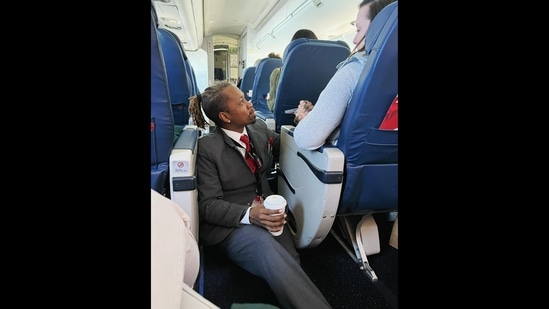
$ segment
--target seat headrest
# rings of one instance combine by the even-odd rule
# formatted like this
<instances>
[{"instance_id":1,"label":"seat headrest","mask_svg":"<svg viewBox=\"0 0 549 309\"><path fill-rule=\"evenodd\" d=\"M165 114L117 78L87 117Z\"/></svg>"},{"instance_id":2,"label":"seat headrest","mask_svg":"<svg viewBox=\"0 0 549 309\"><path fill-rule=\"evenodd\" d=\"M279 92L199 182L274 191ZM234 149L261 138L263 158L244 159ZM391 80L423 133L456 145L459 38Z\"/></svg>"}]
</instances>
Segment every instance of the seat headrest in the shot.
<instances>
[{"instance_id":1,"label":"seat headrest","mask_svg":"<svg viewBox=\"0 0 549 309\"><path fill-rule=\"evenodd\" d=\"M398 18L398 0L386 6L378 14L372 21L369 27L365 36L365 48L366 54L370 54L377 41L380 36L382 31L386 23L391 23Z\"/></svg>"},{"instance_id":2,"label":"seat headrest","mask_svg":"<svg viewBox=\"0 0 549 309\"><path fill-rule=\"evenodd\" d=\"M336 41L328 40L313 39L303 38L299 38L290 42L290 44L285 48L282 59L284 63L286 58L287 60L288 55L296 46L310 42L314 43L318 43L318 45L327 44L333 45L334 44L341 45L342 47L349 48L348 44L345 42L340 40Z\"/></svg>"},{"instance_id":3,"label":"seat headrest","mask_svg":"<svg viewBox=\"0 0 549 309\"><path fill-rule=\"evenodd\" d=\"M310 41L312 39L304 38L299 38L290 42L285 49L283 55L282 60L286 59L289 51L294 48L294 46Z\"/></svg>"}]
</instances>

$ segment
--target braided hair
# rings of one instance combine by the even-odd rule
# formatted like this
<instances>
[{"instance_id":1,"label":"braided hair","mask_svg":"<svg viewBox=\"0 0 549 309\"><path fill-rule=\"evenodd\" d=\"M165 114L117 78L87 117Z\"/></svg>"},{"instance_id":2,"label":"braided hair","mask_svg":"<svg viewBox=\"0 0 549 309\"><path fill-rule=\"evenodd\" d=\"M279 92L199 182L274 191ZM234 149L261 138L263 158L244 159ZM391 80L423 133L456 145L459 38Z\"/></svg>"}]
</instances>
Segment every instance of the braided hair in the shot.
<instances>
[{"instance_id":1,"label":"braided hair","mask_svg":"<svg viewBox=\"0 0 549 309\"><path fill-rule=\"evenodd\" d=\"M194 124L203 129L205 128L206 122L204 114L216 124L216 126L221 126L222 122L219 116L219 112L228 112L229 110L226 103L228 97L223 93L224 89L234 84L227 81L218 81L206 88L203 92L189 98L189 113L191 114ZM202 112L203 109L204 115Z\"/></svg>"}]
</instances>

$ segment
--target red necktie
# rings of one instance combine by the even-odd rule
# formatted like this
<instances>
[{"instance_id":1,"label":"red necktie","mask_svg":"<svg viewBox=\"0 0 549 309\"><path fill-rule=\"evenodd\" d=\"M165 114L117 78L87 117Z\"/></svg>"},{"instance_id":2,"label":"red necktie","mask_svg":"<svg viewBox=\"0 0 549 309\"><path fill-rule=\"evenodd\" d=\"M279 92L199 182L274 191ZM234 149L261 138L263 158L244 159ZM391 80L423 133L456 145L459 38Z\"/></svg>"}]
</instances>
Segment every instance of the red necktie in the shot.
<instances>
[{"instance_id":1,"label":"red necktie","mask_svg":"<svg viewBox=\"0 0 549 309\"><path fill-rule=\"evenodd\" d=\"M255 173L256 169L255 161L250 154L251 152L251 148L248 136L244 134L242 136L241 134L240 141L242 141L246 145L245 158L246 161L252 172L253 173Z\"/></svg>"}]
</instances>

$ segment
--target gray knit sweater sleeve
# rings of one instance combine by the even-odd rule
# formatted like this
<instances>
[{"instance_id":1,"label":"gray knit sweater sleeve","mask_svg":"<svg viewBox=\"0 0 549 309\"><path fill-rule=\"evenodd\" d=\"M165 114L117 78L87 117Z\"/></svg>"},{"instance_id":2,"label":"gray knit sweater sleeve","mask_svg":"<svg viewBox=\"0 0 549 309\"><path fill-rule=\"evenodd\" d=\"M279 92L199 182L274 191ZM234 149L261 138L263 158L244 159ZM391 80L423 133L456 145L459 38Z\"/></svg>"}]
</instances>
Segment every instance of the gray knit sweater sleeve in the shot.
<instances>
[{"instance_id":1,"label":"gray knit sweater sleeve","mask_svg":"<svg viewBox=\"0 0 549 309\"><path fill-rule=\"evenodd\" d=\"M343 118L345 111L350 100L364 66L366 59L362 54L360 57L355 58L355 61L349 61L339 68L320 94L318 100L315 104L313 110L308 113L306 117L299 122L294 131L294 140L299 148L312 150L318 148L323 145L332 132L338 127Z\"/></svg>"}]
</instances>

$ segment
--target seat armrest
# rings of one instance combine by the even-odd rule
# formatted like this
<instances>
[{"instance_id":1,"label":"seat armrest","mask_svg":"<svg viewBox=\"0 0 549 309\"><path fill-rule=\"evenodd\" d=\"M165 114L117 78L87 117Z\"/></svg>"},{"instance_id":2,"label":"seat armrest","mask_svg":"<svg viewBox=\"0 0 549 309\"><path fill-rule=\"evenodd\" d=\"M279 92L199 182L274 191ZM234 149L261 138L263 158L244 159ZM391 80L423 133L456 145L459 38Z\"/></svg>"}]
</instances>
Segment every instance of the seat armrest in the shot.
<instances>
[{"instance_id":1,"label":"seat armrest","mask_svg":"<svg viewBox=\"0 0 549 309\"><path fill-rule=\"evenodd\" d=\"M333 147L327 147L316 150L302 150L297 147L293 138L293 125L282 125L281 130L281 144L279 168L278 192L286 198L291 214L288 226L294 235L294 240L298 248L305 248L317 246L326 236L329 232L335 219L342 187L343 171L345 158L340 149Z\"/></svg>"},{"instance_id":2,"label":"seat armrest","mask_svg":"<svg viewBox=\"0 0 549 309\"><path fill-rule=\"evenodd\" d=\"M170 155L169 164L170 198L184 210L189 216L191 220L191 230L195 239L198 239L198 225L199 219L197 198L198 196L196 174L196 159L197 143L200 132L198 128L187 126L182 131L174 146Z\"/></svg>"}]
</instances>

